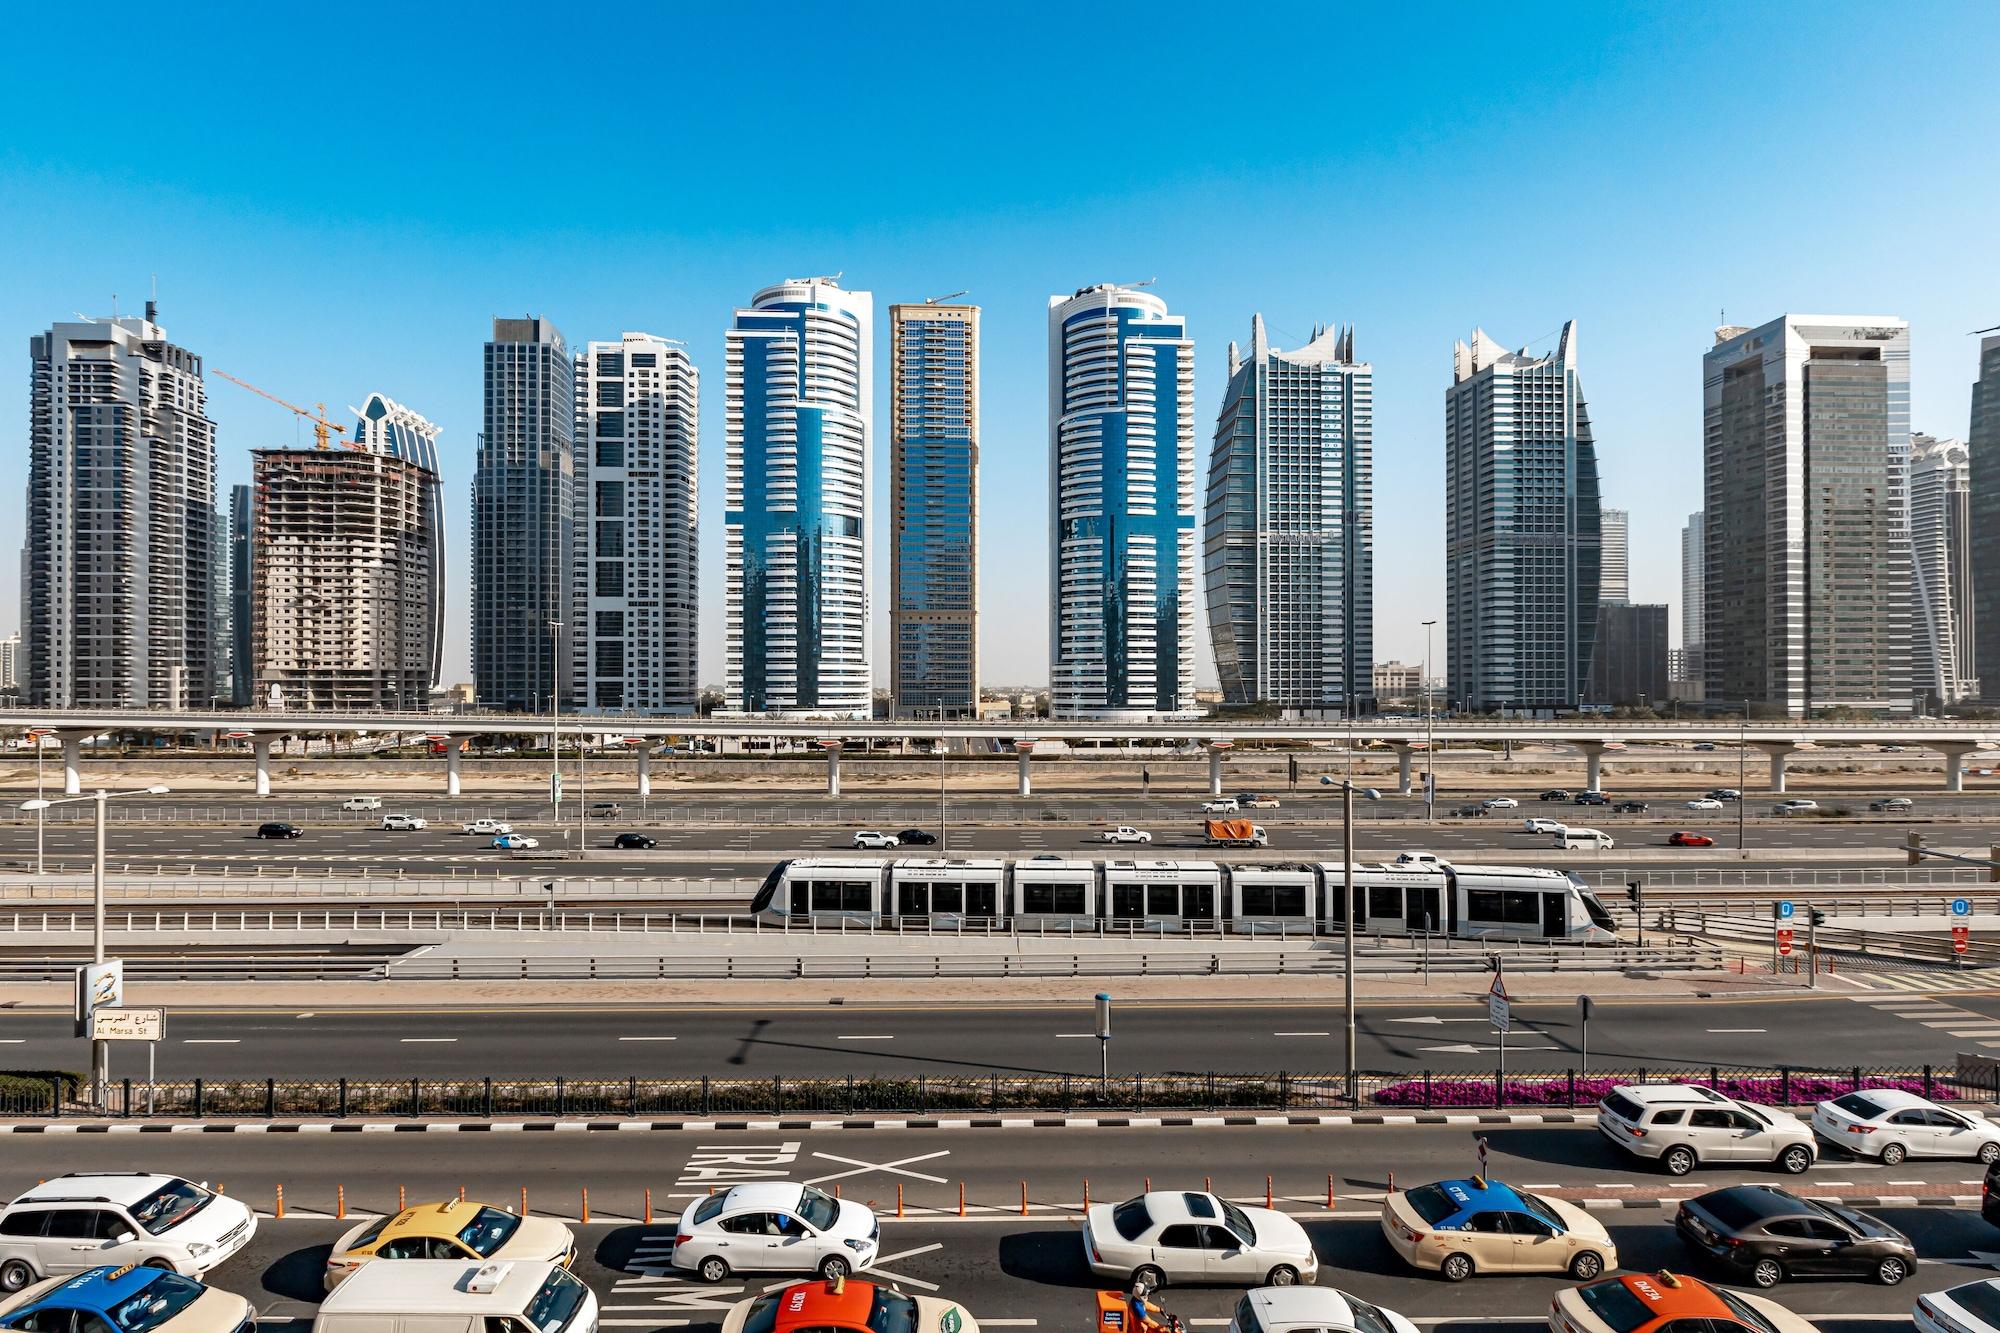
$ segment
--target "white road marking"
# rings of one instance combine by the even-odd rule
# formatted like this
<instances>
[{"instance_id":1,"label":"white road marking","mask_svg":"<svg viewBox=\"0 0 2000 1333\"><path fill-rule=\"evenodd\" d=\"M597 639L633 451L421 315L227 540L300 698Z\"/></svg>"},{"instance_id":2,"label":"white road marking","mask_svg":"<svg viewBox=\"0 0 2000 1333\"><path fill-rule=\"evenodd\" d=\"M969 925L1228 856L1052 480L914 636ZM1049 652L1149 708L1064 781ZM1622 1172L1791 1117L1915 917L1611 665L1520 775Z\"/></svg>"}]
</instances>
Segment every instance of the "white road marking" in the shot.
<instances>
[{"instance_id":1,"label":"white road marking","mask_svg":"<svg viewBox=\"0 0 2000 1333\"><path fill-rule=\"evenodd\" d=\"M183 1044L240 1044L240 1039L183 1039Z\"/></svg>"},{"instance_id":2,"label":"white road marking","mask_svg":"<svg viewBox=\"0 0 2000 1333\"><path fill-rule=\"evenodd\" d=\"M864 1034L860 1035L836 1035L836 1040L870 1041L893 1040L893 1034Z\"/></svg>"},{"instance_id":3,"label":"white road marking","mask_svg":"<svg viewBox=\"0 0 2000 1333\"><path fill-rule=\"evenodd\" d=\"M946 1184L946 1178L907 1169L910 1164L942 1157L949 1154L949 1149L913 1156L884 1163L877 1163L816 1151L812 1155L819 1158L848 1165L854 1169L812 1179L805 1183L817 1185L874 1171L907 1176L939 1184Z\"/></svg>"},{"instance_id":4,"label":"white road marking","mask_svg":"<svg viewBox=\"0 0 2000 1333\"><path fill-rule=\"evenodd\" d=\"M309 1011L295 1015L295 1019L306 1019L316 1017L316 1012Z\"/></svg>"},{"instance_id":5,"label":"white road marking","mask_svg":"<svg viewBox=\"0 0 2000 1333\"><path fill-rule=\"evenodd\" d=\"M943 1243L937 1242L887 1255L878 1256L875 1267L932 1252L943 1248Z\"/></svg>"},{"instance_id":6,"label":"white road marking","mask_svg":"<svg viewBox=\"0 0 2000 1333\"><path fill-rule=\"evenodd\" d=\"M1710 1028L1706 1030L1709 1034L1762 1034L1768 1031L1764 1028Z\"/></svg>"},{"instance_id":7,"label":"white road marking","mask_svg":"<svg viewBox=\"0 0 2000 1333\"><path fill-rule=\"evenodd\" d=\"M1275 1032L1271 1035L1276 1037L1293 1038L1314 1038L1331 1036L1330 1032L1324 1031L1288 1031L1286 1032Z\"/></svg>"},{"instance_id":8,"label":"white road marking","mask_svg":"<svg viewBox=\"0 0 2000 1333\"><path fill-rule=\"evenodd\" d=\"M621 1036L617 1040L632 1042L641 1042L664 1041L669 1042L678 1040L676 1036L662 1036L639 1035L635 1036Z\"/></svg>"},{"instance_id":9,"label":"white road marking","mask_svg":"<svg viewBox=\"0 0 2000 1333\"><path fill-rule=\"evenodd\" d=\"M0 1044L24 1044L26 1039L0 1039Z\"/></svg>"},{"instance_id":10,"label":"white road marking","mask_svg":"<svg viewBox=\"0 0 2000 1333\"><path fill-rule=\"evenodd\" d=\"M410 1038L406 1037L398 1040L404 1044L421 1044L454 1043L459 1039L448 1037L422 1037Z\"/></svg>"},{"instance_id":11,"label":"white road marking","mask_svg":"<svg viewBox=\"0 0 2000 1333\"><path fill-rule=\"evenodd\" d=\"M1054 1035L1059 1039L1066 1038L1091 1038L1097 1034L1091 1033L1059 1033Z\"/></svg>"}]
</instances>

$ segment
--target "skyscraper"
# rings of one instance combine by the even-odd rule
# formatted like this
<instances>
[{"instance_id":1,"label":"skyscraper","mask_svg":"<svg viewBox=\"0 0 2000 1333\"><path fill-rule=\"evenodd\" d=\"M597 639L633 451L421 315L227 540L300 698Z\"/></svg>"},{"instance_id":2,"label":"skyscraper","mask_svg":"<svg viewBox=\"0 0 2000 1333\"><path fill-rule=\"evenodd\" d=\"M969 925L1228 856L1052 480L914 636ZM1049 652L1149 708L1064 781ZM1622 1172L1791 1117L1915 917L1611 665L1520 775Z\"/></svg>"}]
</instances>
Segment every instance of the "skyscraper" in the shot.
<instances>
[{"instance_id":1,"label":"skyscraper","mask_svg":"<svg viewBox=\"0 0 2000 1333\"><path fill-rule=\"evenodd\" d=\"M627 331L618 341L593 342L576 358L577 530L578 547L573 674L581 707L657 715L692 715L697 701L697 612L698 374L682 345L648 334Z\"/></svg>"},{"instance_id":2,"label":"skyscraper","mask_svg":"<svg viewBox=\"0 0 2000 1333\"><path fill-rule=\"evenodd\" d=\"M893 698L899 715L939 711L952 716L975 716L979 699L978 607L979 307L928 302L891 305L892 359L891 653Z\"/></svg>"},{"instance_id":3,"label":"skyscraper","mask_svg":"<svg viewBox=\"0 0 2000 1333\"><path fill-rule=\"evenodd\" d=\"M26 703L39 707L183 708L209 706L220 676L215 564L217 548L215 425L206 415L201 357L167 341L150 301L143 316L57 324L30 339L31 375L28 511L22 589L27 660L23 683Z\"/></svg>"},{"instance_id":4,"label":"skyscraper","mask_svg":"<svg viewBox=\"0 0 2000 1333\"><path fill-rule=\"evenodd\" d=\"M1594 440L1576 366L1577 346L1573 321L1564 325L1555 354L1540 357L1503 351L1480 330L1454 348L1454 383L1446 392L1447 695L1469 709L1548 710L1575 708L1585 695L1595 641L1601 589L1601 514Z\"/></svg>"},{"instance_id":5,"label":"skyscraper","mask_svg":"<svg viewBox=\"0 0 2000 1333\"><path fill-rule=\"evenodd\" d=\"M1600 509L1601 555L1600 584L1600 604L1623 605L1630 601L1629 578L1629 514L1628 510L1608 508Z\"/></svg>"},{"instance_id":6,"label":"skyscraper","mask_svg":"<svg viewBox=\"0 0 2000 1333\"><path fill-rule=\"evenodd\" d=\"M1970 556L1973 614L1973 654L1967 669L1979 678L1982 699L2000 699L2000 333L1981 339L1978 376L1972 388L1968 452L1970 495Z\"/></svg>"},{"instance_id":7,"label":"skyscraper","mask_svg":"<svg viewBox=\"0 0 2000 1333\"><path fill-rule=\"evenodd\" d=\"M248 707L254 702L255 681L252 598L253 580L253 506L251 485L238 484L231 487L229 519L229 658L230 702L234 707Z\"/></svg>"},{"instance_id":8,"label":"skyscraper","mask_svg":"<svg viewBox=\"0 0 2000 1333\"><path fill-rule=\"evenodd\" d=\"M432 529L428 541L431 563L426 613L430 624L430 687L437 688L442 682L442 667L447 554L445 536L443 485L436 442L442 430L423 416L380 393L373 393L355 410L357 422L351 439L371 451L412 462L430 474L432 491L430 506Z\"/></svg>"},{"instance_id":9,"label":"skyscraper","mask_svg":"<svg viewBox=\"0 0 2000 1333\"><path fill-rule=\"evenodd\" d=\"M1912 586L1912 673L1914 687L1933 707L1956 703L1977 693L1978 683L1971 665L1974 630L1972 602L1968 449L1962 442L1913 433L1909 495Z\"/></svg>"},{"instance_id":10,"label":"skyscraper","mask_svg":"<svg viewBox=\"0 0 2000 1333\"><path fill-rule=\"evenodd\" d=\"M1691 514L1681 533L1681 559L1680 652L1681 674L1677 679L1700 683L1704 678L1702 650L1704 629L1704 561L1705 557L1704 512L1698 511Z\"/></svg>"},{"instance_id":11,"label":"skyscraper","mask_svg":"<svg viewBox=\"0 0 2000 1333\"><path fill-rule=\"evenodd\" d=\"M472 662L477 702L483 708L534 711L550 710L560 689L566 698L575 695L567 671L573 550L573 369L563 337L547 319L494 319L493 336L484 349L484 429L478 442L473 494Z\"/></svg>"},{"instance_id":12,"label":"skyscraper","mask_svg":"<svg viewBox=\"0 0 2000 1333\"><path fill-rule=\"evenodd\" d=\"M1748 707L1766 715L1801 716L1833 705L1905 713L1912 707L1908 478L1909 468L1908 325L1893 317L1788 315L1756 328L1722 327L1704 358L1705 454L1704 662L1706 698L1711 708Z\"/></svg>"},{"instance_id":13,"label":"skyscraper","mask_svg":"<svg viewBox=\"0 0 2000 1333\"><path fill-rule=\"evenodd\" d=\"M1372 366L1354 361L1353 330L1320 329L1306 346L1290 353L1269 347L1263 319L1253 316L1249 356L1241 360L1234 342L1229 347L1229 378L1216 427L1206 494L1204 565L1210 632L1225 702L1235 704L1267 703L1320 716L1374 711L1372 627Z\"/></svg>"},{"instance_id":14,"label":"skyscraper","mask_svg":"<svg viewBox=\"0 0 2000 1333\"><path fill-rule=\"evenodd\" d=\"M1593 702L1615 706L1662 707L1669 696L1668 607L1663 604L1639 604L1601 600L1588 694Z\"/></svg>"},{"instance_id":15,"label":"skyscraper","mask_svg":"<svg viewBox=\"0 0 2000 1333\"><path fill-rule=\"evenodd\" d=\"M1049 301L1051 708L1055 715L1129 720L1194 710L1195 523L1193 345L1184 321L1151 292L1101 283Z\"/></svg>"},{"instance_id":16,"label":"skyscraper","mask_svg":"<svg viewBox=\"0 0 2000 1333\"><path fill-rule=\"evenodd\" d=\"M727 338L725 551L726 561L726 708L736 712L866 718L872 714L870 616L872 573L868 520L872 445L872 294L842 290L831 277L789 280L758 291L750 308L738 310Z\"/></svg>"},{"instance_id":17,"label":"skyscraper","mask_svg":"<svg viewBox=\"0 0 2000 1333\"><path fill-rule=\"evenodd\" d=\"M20 683L21 636L18 632L0 639L0 692L13 693L19 691Z\"/></svg>"}]
</instances>

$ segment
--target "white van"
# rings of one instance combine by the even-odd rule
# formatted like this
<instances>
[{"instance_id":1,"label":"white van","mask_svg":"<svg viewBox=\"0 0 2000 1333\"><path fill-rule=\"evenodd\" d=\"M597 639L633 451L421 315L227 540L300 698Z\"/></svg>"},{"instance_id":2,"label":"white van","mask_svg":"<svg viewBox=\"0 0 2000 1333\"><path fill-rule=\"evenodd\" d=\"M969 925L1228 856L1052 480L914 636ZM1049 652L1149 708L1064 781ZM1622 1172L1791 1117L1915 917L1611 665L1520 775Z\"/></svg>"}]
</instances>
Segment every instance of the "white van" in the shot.
<instances>
[{"instance_id":1,"label":"white van","mask_svg":"<svg viewBox=\"0 0 2000 1333\"><path fill-rule=\"evenodd\" d=\"M324 1299L314 1320L314 1333L551 1333L598 1333L598 1302L585 1284L565 1268L546 1262L490 1262L414 1259L365 1264Z\"/></svg>"},{"instance_id":2,"label":"white van","mask_svg":"<svg viewBox=\"0 0 2000 1333\"><path fill-rule=\"evenodd\" d=\"M368 812L377 811L382 808L383 802L379 797L369 796L356 796L348 799L342 803L341 808L343 812Z\"/></svg>"},{"instance_id":3,"label":"white van","mask_svg":"<svg viewBox=\"0 0 2000 1333\"><path fill-rule=\"evenodd\" d=\"M1552 846L1562 849L1606 850L1614 847L1614 840L1602 831L1586 828L1568 827L1553 836Z\"/></svg>"}]
</instances>

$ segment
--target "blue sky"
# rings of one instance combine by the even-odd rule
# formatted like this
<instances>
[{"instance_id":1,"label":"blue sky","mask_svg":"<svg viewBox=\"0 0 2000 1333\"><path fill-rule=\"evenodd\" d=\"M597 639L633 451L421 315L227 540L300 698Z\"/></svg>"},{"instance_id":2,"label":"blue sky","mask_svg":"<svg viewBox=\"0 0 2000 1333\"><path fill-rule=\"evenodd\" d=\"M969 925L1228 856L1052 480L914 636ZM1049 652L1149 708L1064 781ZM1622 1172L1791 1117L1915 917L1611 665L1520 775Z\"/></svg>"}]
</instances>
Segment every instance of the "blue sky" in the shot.
<instances>
[{"instance_id":1,"label":"blue sky","mask_svg":"<svg viewBox=\"0 0 2000 1333\"><path fill-rule=\"evenodd\" d=\"M1093 282L1149 279L1196 336L1202 467L1231 340L1262 310L1280 346L1301 344L1315 323L1352 322L1376 377L1376 654L1414 660L1442 603L1442 406L1451 342L1479 323L1504 344L1543 347L1574 317L1608 504L1632 509L1635 598L1678 601L1678 527L1700 503L1700 360L1720 311L1747 325L1790 311L1902 315L1913 323L1913 420L1919 430L1962 436L1977 347L1967 332L2000 323L2000 155L1990 119L2000 26L1991 4L1408 6L1393 14L1331 6L627 6L140 7L98 24L43 5L12 14L0 67L0 335L18 358L0 374L0 452L8 497L24 487L28 337L58 318L138 309L155 274L168 334L222 368L296 401L342 408L380 389L440 422L452 531L448 677L467 678L465 556L482 344L494 314L544 314L574 343L634 328L688 341L703 372L703 680L720 679L723 335L732 310L773 279L836 271L886 305L966 288L984 308L983 671L990 683L1046 679L1045 311L1047 296ZM210 382L225 482L248 480L248 450L302 439L288 415L222 381ZM19 547L21 505L0 502L0 551ZM0 627L17 623L10 579L0 590ZM876 393L886 427L885 332Z\"/></svg>"}]
</instances>

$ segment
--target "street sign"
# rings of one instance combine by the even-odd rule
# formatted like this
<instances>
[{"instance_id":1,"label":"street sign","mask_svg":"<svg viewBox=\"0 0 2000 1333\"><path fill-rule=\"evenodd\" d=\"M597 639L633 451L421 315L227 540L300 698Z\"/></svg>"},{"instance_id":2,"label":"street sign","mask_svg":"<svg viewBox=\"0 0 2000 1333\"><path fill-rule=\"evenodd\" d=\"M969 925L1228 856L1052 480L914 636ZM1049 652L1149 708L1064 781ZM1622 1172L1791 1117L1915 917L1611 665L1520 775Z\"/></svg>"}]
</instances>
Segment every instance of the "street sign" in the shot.
<instances>
[{"instance_id":1,"label":"street sign","mask_svg":"<svg viewBox=\"0 0 2000 1333\"><path fill-rule=\"evenodd\" d=\"M163 1007L133 1007L129 1008L98 1008L90 1016L90 1036L92 1040L157 1042L163 1039L165 1012Z\"/></svg>"},{"instance_id":2,"label":"street sign","mask_svg":"<svg viewBox=\"0 0 2000 1333\"><path fill-rule=\"evenodd\" d=\"M1962 954L1967 950L1969 939L1969 926L1954 924L1951 929L1953 953Z\"/></svg>"},{"instance_id":3,"label":"street sign","mask_svg":"<svg viewBox=\"0 0 2000 1333\"><path fill-rule=\"evenodd\" d=\"M1795 914L1795 906L1791 900L1780 900L1777 905L1777 917L1782 920L1790 920Z\"/></svg>"},{"instance_id":4,"label":"street sign","mask_svg":"<svg viewBox=\"0 0 2000 1333\"><path fill-rule=\"evenodd\" d=\"M1227 750L1233 748L1234 742L1228 739L1216 739L1209 742L1210 748L1216 750Z\"/></svg>"},{"instance_id":5,"label":"street sign","mask_svg":"<svg viewBox=\"0 0 2000 1333\"><path fill-rule=\"evenodd\" d=\"M98 1009L119 1007L123 1000L123 961L114 959L78 967L75 972L76 986L74 1006L75 1035L88 1036L91 1015Z\"/></svg>"},{"instance_id":6,"label":"street sign","mask_svg":"<svg viewBox=\"0 0 2000 1333\"><path fill-rule=\"evenodd\" d=\"M1482 1136L1477 1139L1476 1149L1477 1163L1477 1173L1482 1177L1486 1175L1488 1163L1489 1149L1487 1137Z\"/></svg>"},{"instance_id":7,"label":"street sign","mask_svg":"<svg viewBox=\"0 0 2000 1333\"><path fill-rule=\"evenodd\" d=\"M1777 950L1780 956L1789 956L1793 951L1793 929L1786 927L1778 927L1776 931L1776 942Z\"/></svg>"},{"instance_id":8,"label":"street sign","mask_svg":"<svg viewBox=\"0 0 2000 1333\"><path fill-rule=\"evenodd\" d=\"M1095 997L1096 1036L1101 1040L1110 1039L1111 1005L1111 996L1107 993L1098 993Z\"/></svg>"},{"instance_id":9,"label":"street sign","mask_svg":"<svg viewBox=\"0 0 2000 1333\"><path fill-rule=\"evenodd\" d=\"M560 773L551 773L550 778L550 799L552 804L558 804L562 801L563 792L562 777Z\"/></svg>"},{"instance_id":10,"label":"street sign","mask_svg":"<svg viewBox=\"0 0 2000 1333\"><path fill-rule=\"evenodd\" d=\"M1491 1024L1496 1031L1502 1034L1510 1033L1511 1025L1510 998L1505 990L1502 976L1496 975L1488 993L1489 1017Z\"/></svg>"},{"instance_id":11,"label":"street sign","mask_svg":"<svg viewBox=\"0 0 2000 1333\"><path fill-rule=\"evenodd\" d=\"M1971 904L1969 900L1964 898L1954 898L1950 904L1950 911L1953 916L1962 917L1971 915Z\"/></svg>"}]
</instances>

